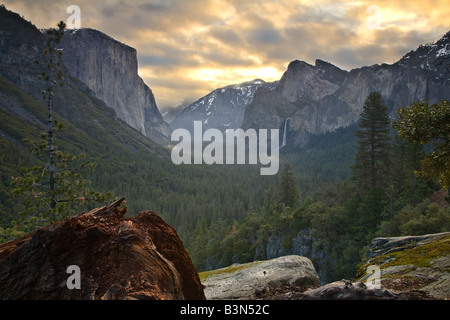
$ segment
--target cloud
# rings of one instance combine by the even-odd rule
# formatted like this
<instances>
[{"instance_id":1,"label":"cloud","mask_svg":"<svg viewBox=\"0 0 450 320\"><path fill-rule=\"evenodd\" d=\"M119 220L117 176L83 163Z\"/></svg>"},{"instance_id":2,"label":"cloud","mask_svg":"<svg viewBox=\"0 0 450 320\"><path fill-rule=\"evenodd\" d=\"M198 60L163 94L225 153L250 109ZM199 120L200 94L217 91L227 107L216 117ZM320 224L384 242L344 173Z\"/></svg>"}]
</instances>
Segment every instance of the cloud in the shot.
<instances>
[{"instance_id":1,"label":"cloud","mask_svg":"<svg viewBox=\"0 0 450 320\"><path fill-rule=\"evenodd\" d=\"M187 100L195 100L219 87L260 77L267 81L279 80L290 61L297 59L312 63L318 58L326 60L348 70L354 68L377 63L392 63L421 44L437 40L450 29L448 0L405 0L395 1L379 0L337 1L323 0L119 0L93 1L77 0L77 4L81 9L81 26L97 29L137 49L141 76L152 89L160 106L177 105ZM39 27L55 26L57 22L68 18L67 7L73 4L73 0L52 1L48 0L4 0L6 7L23 15Z\"/></svg>"}]
</instances>

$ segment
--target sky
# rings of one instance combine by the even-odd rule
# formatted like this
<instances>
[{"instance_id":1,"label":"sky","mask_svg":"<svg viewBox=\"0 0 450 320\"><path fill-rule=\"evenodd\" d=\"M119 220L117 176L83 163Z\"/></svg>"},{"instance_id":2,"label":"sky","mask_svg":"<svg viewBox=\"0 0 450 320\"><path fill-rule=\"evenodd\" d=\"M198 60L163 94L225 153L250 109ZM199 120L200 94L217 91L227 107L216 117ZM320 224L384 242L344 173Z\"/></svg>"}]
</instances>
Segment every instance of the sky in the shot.
<instances>
[{"instance_id":1,"label":"sky","mask_svg":"<svg viewBox=\"0 0 450 320\"><path fill-rule=\"evenodd\" d=\"M193 102L217 88L258 78L267 81L280 80L290 62L297 59L314 65L316 59L322 59L346 70L374 64L394 63L407 53L420 45L437 41L450 30L450 9L449 0L404 0L396 1L374 0L347 1L313 0L109 0L103 1L81 0L1 0L7 9L17 12L39 28L55 27L62 19L70 27L93 28L104 32L117 40L137 49L140 75L152 90L160 108L173 107ZM79 7L79 15L69 7L73 5Z\"/></svg>"}]
</instances>

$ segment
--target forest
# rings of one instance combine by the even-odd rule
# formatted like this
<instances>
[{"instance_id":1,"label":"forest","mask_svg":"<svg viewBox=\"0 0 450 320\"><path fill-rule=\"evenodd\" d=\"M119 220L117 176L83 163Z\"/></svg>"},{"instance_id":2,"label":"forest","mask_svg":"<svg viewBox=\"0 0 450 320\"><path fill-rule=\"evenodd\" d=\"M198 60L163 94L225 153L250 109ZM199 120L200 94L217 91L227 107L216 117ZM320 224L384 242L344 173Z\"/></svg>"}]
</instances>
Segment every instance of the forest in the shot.
<instances>
[{"instance_id":1,"label":"forest","mask_svg":"<svg viewBox=\"0 0 450 320\"><path fill-rule=\"evenodd\" d=\"M114 127L108 125L116 115L103 104L96 102L89 108L78 100L89 92L75 91L55 92L55 106L68 106L54 110L55 124L64 123L65 130L56 130L54 143L64 163L76 164L76 173L63 167L65 186L64 192L81 188L83 192L71 200L87 199L94 191L126 198L128 216L135 216L139 211L150 210L159 214L177 230L198 271L206 270L293 253L305 255L312 260L323 281L354 277L359 264L364 261L369 243L373 237L422 234L450 230L450 214L445 187L449 185L448 171L442 170L448 164L450 109L447 101L431 106L423 102L399 111L397 123L390 121L383 101L375 94L369 96L359 123L321 136L311 136L308 144L301 148L287 146L280 154L280 172L274 176L261 176L259 165L209 165L176 166L170 160L170 151L156 145L122 122ZM46 104L33 98L4 77L0 77L0 89L4 102L19 106L33 117L33 122L16 116L6 104L0 111L0 164L1 168L0 199L0 242L8 241L71 214L76 214L104 204L83 202L78 207L71 207L64 203L57 215L36 219L35 200L40 197L25 186L34 183L38 173L47 168L46 158L38 156L27 148L32 140L45 139L39 146L48 148L48 135L41 133L46 130ZM408 110L416 110L423 117L416 117L417 123L408 123ZM85 154L88 161L71 155ZM418 133L409 127L425 128ZM23 198L32 195L30 203Z\"/></svg>"},{"instance_id":2,"label":"forest","mask_svg":"<svg viewBox=\"0 0 450 320\"><path fill-rule=\"evenodd\" d=\"M371 240L375 237L413 235L450 231L450 210L447 186L449 138L448 122L450 107L447 101L431 106L424 102L413 105L409 109L421 109L417 113L437 116L424 119L422 124L407 122L402 116L408 108L401 108L395 121L391 122L380 94L372 93L367 100L357 128L349 128L328 136L317 137L302 151L291 151L284 155L285 162L277 180L265 190L263 203L259 210L248 211L243 219L234 221L232 227L224 220L210 225L206 219L201 219L190 236L189 245L191 256L199 269L211 269L232 264L272 258L278 255L306 253L313 261L322 281L327 282L343 279L353 279L359 266L367 260L366 253ZM423 138L427 135L423 131L418 139L408 134L421 127L427 128L429 140ZM323 170L310 170L315 164ZM302 242L310 248L302 248L298 242ZM310 155L310 162L306 161L304 154ZM438 159L435 165L428 164L434 159ZM305 172L315 172L313 178ZM348 154L353 156L348 163ZM338 150L329 147L334 144Z\"/></svg>"}]
</instances>

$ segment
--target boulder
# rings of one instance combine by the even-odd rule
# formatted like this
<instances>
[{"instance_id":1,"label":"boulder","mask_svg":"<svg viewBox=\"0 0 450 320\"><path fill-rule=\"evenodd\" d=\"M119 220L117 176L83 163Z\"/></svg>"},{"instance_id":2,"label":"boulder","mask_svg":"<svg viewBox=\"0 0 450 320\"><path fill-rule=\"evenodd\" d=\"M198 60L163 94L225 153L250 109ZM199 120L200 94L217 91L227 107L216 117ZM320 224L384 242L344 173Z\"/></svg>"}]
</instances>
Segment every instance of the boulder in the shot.
<instances>
[{"instance_id":1,"label":"boulder","mask_svg":"<svg viewBox=\"0 0 450 320\"><path fill-rule=\"evenodd\" d=\"M417 236L413 236L382 238L377 238L372 241L368 255L369 259L365 265L360 268L357 277L362 282L366 280L369 276L365 271L371 266L376 266L380 268L381 288L420 296L425 299L450 299L450 232L444 233L432 234Z\"/></svg>"},{"instance_id":2,"label":"boulder","mask_svg":"<svg viewBox=\"0 0 450 320\"><path fill-rule=\"evenodd\" d=\"M253 299L272 292L278 288L285 287L295 287L297 291L302 291L320 286L320 280L312 263L308 258L292 255L265 261L257 261L245 264L235 264L229 267L201 273L200 277L204 286L205 297L212 300L227 299Z\"/></svg>"},{"instance_id":3,"label":"boulder","mask_svg":"<svg viewBox=\"0 0 450 320\"><path fill-rule=\"evenodd\" d=\"M198 275L175 230L154 212L143 212L134 218L125 218L126 208L121 207L122 199L110 205L60 221L17 240L0 245L0 299L14 300L18 299L49 300L73 299L86 300L96 299L103 300L142 299L172 300L185 299L193 300L205 298ZM75 287L77 273L73 266L78 268L79 288Z\"/></svg>"}]
</instances>

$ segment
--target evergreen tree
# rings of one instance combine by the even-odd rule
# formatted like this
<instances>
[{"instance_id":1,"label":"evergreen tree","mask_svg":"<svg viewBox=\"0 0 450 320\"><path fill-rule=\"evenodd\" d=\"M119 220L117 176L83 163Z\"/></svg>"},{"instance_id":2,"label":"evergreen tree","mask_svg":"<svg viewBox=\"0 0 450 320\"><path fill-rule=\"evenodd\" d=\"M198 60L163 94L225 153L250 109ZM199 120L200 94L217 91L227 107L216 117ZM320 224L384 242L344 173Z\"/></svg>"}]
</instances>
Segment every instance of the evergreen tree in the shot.
<instances>
[{"instance_id":1,"label":"evergreen tree","mask_svg":"<svg viewBox=\"0 0 450 320\"><path fill-rule=\"evenodd\" d=\"M386 107L380 93L372 92L366 99L361 116L359 125L359 129L356 133L357 141L357 153L355 159L354 165L352 166L353 178L358 188L362 191L370 189L373 190L378 187L382 188L386 186L389 166L389 146L390 142L389 131L389 127L390 123Z\"/></svg>"},{"instance_id":2,"label":"evergreen tree","mask_svg":"<svg viewBox=\"0 0 450 320\"><path fill-rule=\"evenodd\" d=\"M47 31L46 48L43 53L45 62L36 61L36 63L44 66L44 70L38 77L46 83L46 88L41 92L47 106L47 131L41 134L41 139L38 143L28 139L23 139L29 150L41 161L42 165L37 165L31 168L23 168L24 175L14 179L12 185L14 189L13 193L23 199L24 208L20 213L21 218L16 227L28 232L54 221L62 219L73 214L81 207L85 208L89 203L94 201L104 203L112 200L112 194L104 194L90 189L91 181L82 177L81 172L85 169L95 169L95 164L85 160L85 155L75 155L59 150L55 143L55 130L62 130L64 125L53 118L53 98L58 84L62 86L62 51L56 48L63 36L66 26L64 22L60 22L57 29L51 29Z\"/></svg>"},{"instance_id":3,"label":"evergreen tree","mask_svg":"<svg viewBox=\"0 0 450 320\"><path fill-rule=\"evenodd\" d=\"M438 104L430 105L426 102L417 102L408 107L403 107L398 110L398 117L394 123L394 128L398 130L400 136L409 142L416 143L424 145L429 143L433 143L433 151L426 156L422 163L422 170L418 173L422 176L431 179L437 179L445 188L450 188L450 101L443 100Z\"/></svg>"},{"instance_id":4,"label":"evergreen tree","mask_svg":"<svg viewBox=\"0 0 450 320\"><path fill-rule=\"evenodd\" d=\"M420 168L421 162L425 156L424 147L421 145L413 143L408 143L397 135L394 139L391 149L391 174L389 190L389 210L391 213L396 212L407 204L415 204L419 202L432 191L425 180L413 173L417 172Z\"/></svg>"},{"instance_id":5,"label":"evergreen tree","mask_svg":"<svg viewBox=\"0 0 450 320\"><path fill-rule=\"evenodd\" d=\"M280 174L280 182L278 188L278 198L279 204L283 207L289 207L294 208L298 204L299 200L299 192L296 179L295 178L291 168L289 164L286 164Z\"/></svg>"},{"instance_id":6,"label":"evergreen tree","mask_svg":"<svg viewBox=\"0 0 450 320\"><path fill-rule=\"evenodd\" d=\"M275 188L272 186L271 185L265 193L264 204L264 209L266 213L268 213L272 212L275 208L278 201L277 202L277 197Z\"/></svg>"}]
</instances>

